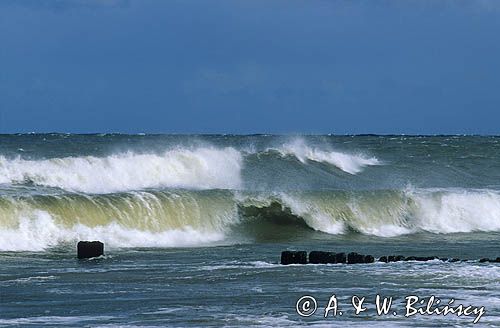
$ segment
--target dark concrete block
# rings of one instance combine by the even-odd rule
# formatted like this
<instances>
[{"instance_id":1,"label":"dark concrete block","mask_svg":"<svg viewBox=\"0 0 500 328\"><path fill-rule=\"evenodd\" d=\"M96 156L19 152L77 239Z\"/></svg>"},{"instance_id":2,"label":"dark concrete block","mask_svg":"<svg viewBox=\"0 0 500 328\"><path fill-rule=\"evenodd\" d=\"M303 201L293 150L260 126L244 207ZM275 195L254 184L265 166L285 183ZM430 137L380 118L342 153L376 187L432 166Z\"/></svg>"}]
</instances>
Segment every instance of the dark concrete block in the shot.
<instances>
[{"instance_id":1,"label":"dark concrete block","mask_svg":"<svg viewBox=\"0 0 500 328\"><path fill-rule=\"evenodd\" d=\"M80 241L77 245L77 256L79 259L90 258L98 257L104 255L104 245L102 242L98 241Z\"/></svg>"},{"instance_id":2,"label":"dark concrete block","mask_svg":"<svg viewBox=\"0 0 500 328\"><path fill-rule=\"evenodd\" d=\"M389 263L388 262L388 258L385 256L383 256L379 258L379 262Z\"/></svg>"}]
</instances>

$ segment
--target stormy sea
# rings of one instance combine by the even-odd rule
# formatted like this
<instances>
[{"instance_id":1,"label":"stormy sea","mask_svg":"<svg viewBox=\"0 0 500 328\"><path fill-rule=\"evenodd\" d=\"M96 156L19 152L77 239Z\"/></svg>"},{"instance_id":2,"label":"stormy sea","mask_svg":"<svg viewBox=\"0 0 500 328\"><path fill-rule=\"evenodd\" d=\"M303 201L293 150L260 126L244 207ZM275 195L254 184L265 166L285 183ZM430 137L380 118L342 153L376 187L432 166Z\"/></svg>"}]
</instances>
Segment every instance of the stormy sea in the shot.
<instances>
[{"instance_id":1,"label":"stormy sea","mask_svg":"<svg viewBox=\"0 0 500 328\"><path fill-rule=\"evenodd\" d=\"M21 326L99 327L134 326L225 327L331 325L398 327L405 326L423 327L472 325L475 315L405 315L405 296L416 295L424 299L435 296L444 304L484 306L485 312L477 325L500 326L500 263L479 260L500 257L500 136L409 136L393 135L322 136L228 135L21 134L0 136L0 327ZM286 250L356 252L375 256L375 263L280 265L280 253ZM82 240L99 240L105 244L105 256L85 260L76 259L76 243ZM463 260L456 262L438 260L383 263L376 260L386 255L425 256ZM306 294L317 299L318 311L308 317L297 314L297 300ZM388 314L378 315L375 310L375 296L393 297L393 307ZM342 315L324 317L324 310L331 296L336 295ZM366 297L366 311L356 314L351 303L352 296Z\"/></svg>"}]
</instances>

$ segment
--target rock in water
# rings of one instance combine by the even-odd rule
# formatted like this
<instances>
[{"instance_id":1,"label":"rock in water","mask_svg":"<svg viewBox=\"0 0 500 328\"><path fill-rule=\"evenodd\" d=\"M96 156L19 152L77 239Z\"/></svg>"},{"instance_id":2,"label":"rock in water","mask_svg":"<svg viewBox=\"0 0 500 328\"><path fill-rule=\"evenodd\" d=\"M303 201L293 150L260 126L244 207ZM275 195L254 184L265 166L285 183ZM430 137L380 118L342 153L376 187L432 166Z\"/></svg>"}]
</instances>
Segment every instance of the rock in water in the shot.
<instances>
[{"instance_id":1,"label":"rock in water","mask_svg":"<svg viewBox=\"0 0 500 328\"><path fill-rule=\"evenodd\" d=\"M77 245L77 257L80 259L98 257L104 255L104 245L102 242L98 241L80 241Z\"/></svg>"},{"instance_id":2,"label":"rock in water","mask_svg":"<svg viewBox=\"0 0 500 328\"><path fill-rule=\"evenodd\" d=\"M305 251L283 251L281 254L281 264L285 265L292 264L307 264L307 252Z\"/></svg>"}]
</instances>

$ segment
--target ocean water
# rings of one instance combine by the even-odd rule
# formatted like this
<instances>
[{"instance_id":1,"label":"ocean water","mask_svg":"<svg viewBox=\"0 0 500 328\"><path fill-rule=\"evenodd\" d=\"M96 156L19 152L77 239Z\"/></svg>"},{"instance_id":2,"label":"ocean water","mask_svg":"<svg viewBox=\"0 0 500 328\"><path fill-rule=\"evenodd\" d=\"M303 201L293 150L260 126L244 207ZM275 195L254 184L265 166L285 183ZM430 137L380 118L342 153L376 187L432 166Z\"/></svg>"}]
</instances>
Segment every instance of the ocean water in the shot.
<instances>
[{"instance_id":1,"label":"ocean water","mask_svg":"<svg viewBox=\"0 0 500 328\"><path fill-rule=\"evenodd\" d=\"M206 326L220 327L330 325L401 327L473 326L474 315L416 315L405 317L405 297L413 294L423 299L436 296L444 303L484 306L485 313L475 326L500 326L500 263L480 263L478 259L500 257L500 137L472 136L407 136L137 135L106 134L86 135L55 134L0 135L0 327L27 326L93 327ZM371 254L377 258L385 255L434 256L468 260L454 263L440 261L383 263L348 265L279 265L282 250L322 250ZM76 260L76 248L78 240L99 240L105 243L106 256L97 259ZM308 318L298 315L295 302L305 294L316 298L319 309ZM393 297L393 307L388 315L376 315L375 296ZM324 309L333 294L343 314L324 318ZM366 297L366 311L355 315L351 296Z\"/></svg>"}]
</instances>

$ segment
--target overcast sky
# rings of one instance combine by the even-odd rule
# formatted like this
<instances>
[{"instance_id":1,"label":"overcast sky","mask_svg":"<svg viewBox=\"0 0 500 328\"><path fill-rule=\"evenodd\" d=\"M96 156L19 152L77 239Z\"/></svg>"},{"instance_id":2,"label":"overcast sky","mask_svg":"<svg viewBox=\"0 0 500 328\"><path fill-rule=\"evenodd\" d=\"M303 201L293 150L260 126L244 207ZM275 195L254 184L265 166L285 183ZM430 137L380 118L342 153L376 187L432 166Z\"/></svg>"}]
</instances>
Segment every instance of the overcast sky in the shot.
<instances>
[{"instance_id":1,"label":"overcast sky","mask_svg":"<svg viewBox=\"0 0 500 328\"><path fill-rule=\"evenodd\" d=\"M207 1L47 0L20 1L2 0L0 4L0 133L29 132L220 133L313 133L500 134L500 1L419 0L393 1L248 0Z\"/></svg>"}]
</instances>

